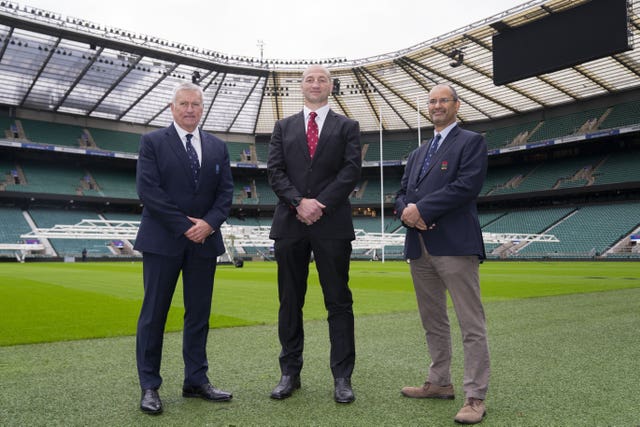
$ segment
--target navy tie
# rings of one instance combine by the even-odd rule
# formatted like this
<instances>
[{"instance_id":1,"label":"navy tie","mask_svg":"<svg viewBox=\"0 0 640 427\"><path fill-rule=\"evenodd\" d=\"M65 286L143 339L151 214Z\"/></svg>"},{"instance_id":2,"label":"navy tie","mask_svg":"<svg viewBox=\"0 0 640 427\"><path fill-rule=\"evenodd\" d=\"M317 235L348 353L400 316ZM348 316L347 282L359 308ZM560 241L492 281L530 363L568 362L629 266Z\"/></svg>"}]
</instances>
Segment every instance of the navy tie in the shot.
<instances>
[{"instance_id":1,"label":"navy tie","mask_svg":"<svg viewBox=\"0 0 640 427\"><path fill-rule=\"evenodd\" d=\"M432 141L427 154L424 161L419 177L422 178L428 169L429 165L430 165L431 159L436 152L438 148L439 143L441 135L437 133Z\"/></svg>"},{"instance_id":2,"label":"navy tie","mask_svg":"<svg viewBox=\"0 0 640 427\"><path fill-rule=\"evenodd\" d=\"M192 176L195 184L197 185L199 176L200 166L197 154L192 144L191 145L191 140L194 136L191 134L186 134L186 149L189 161L189 164L192 172Z\"/></svg>"}]
</instances>

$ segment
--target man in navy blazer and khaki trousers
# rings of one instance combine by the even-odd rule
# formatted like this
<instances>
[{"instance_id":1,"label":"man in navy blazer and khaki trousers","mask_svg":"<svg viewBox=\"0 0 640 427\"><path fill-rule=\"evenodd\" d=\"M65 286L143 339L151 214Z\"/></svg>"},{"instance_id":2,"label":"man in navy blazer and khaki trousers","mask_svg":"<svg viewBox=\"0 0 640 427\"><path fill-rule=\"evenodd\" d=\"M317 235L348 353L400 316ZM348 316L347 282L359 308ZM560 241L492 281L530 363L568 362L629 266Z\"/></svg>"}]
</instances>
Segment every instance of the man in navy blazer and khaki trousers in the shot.
<instances>
[{"instance_id":1,"label":"man in navy blazer and khaki trousers","mask_svg":"<svg viewBox=\"0 0 640 427\"><path fill-rule=\"evenodd\" d=\"M135 249L143 253L144 298L138 322L136 341L137 366L142 393L140 407L143 412L154 414L162 413L162 404L157 391L162 382L160 371L164 328L179 274L183 276L184 320L183 343L184 374L183 397L197 397L214 401L228 401L232 394L212 387L207 376L208 366L206 350L216 260L225 250L219 227L227 218L232 203L233 185L228 152L225 142L200 130L198 126L203 113L203 93L200 87L189 82L177 85L170 105L174 121L168 128L156 130L141 137L136 180L138 194L144 206L140 225L135 243Z\"/></svg>"},{"instance_id":2,"label":"man in navy blazer and khaki trousers","mask_svg":"<svg viewBox=\"0 0 640 427\"><path fill-rule=\"evenodd\" d=\"M424 385L417 387L403 387L402 394L407 397L453 399L454 393L451 377L451 341L447 307L447 291L451 297L462 333L464 356L464 381L465 404L454 418L457 423L470 424L481 422L486 412L484 402L488 387L490 366L485 317L481 300L479 281L479 262L486 257L476 206L476 200L484 181L487 169L487 147L483 136L460 128L455 122L460 102L454 87L444 84L434 86L429 94L429 114L434 125L434 140L410 153L395 205L398 214L406 227L405 255L410 261L410 268L422 321L432 362Z\"/></svg>"},{"instance_id":3,"label":"man in navy blazer and khaki trousers","mask_svg":"<svg viewBox=\"0 0 640 427\"><path fill-rule=\"evenodd\" d=\"M270 237L275 240L274 249L278 267L278 286L280 305L278 317L278 332L282 348L279 359L282 377L270 396L275 399L285 399L300 387L300 373L303 362L303 310L311 252L314 257L328 315L331 348L330 363L334 381L334 399L340 403L350 403L355 399L351 385L351 377L355 361L354 324L351 293L348 284L351 242L355 238L349 197L360 177L361 163L360 133L358 123L334 112L329 108L328 97L333 87L329 71L321 65L312 65L303 73L301 86L304 99L304 111L276 122L269 147L268 164L269 181L279 200L274 215Z\"/></svg>"}]
</instances>

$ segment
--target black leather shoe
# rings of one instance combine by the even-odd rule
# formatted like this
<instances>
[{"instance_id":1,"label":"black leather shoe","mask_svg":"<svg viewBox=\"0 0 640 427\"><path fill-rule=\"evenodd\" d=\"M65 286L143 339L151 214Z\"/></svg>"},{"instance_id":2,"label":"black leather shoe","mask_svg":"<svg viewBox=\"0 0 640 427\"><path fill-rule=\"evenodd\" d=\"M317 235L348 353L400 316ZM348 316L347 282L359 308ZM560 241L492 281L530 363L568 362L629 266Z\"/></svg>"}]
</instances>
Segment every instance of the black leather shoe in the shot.
<instances>
[{"instance_id":1,"label":"black leather shoe","mask_svg":"<svg viewBox=\"0 0 640 427\"><path fill-rule=\"evenodd\" d=\"M221 390L216 388L209 383L198 386L183 386L183 397L195 397L202 398L206 400L215 401L228 401L232 399L232 393Z\"/></svg>"},{"instance_id":2,"label":"black leather shoe","mask_svg":"<svg viewBox=\"0 0 640 427\"><path fill-rule=\"evenodd\" d=\"M291 376L283 375L280 380L280 381L270 394L271 398L276 399L285 399L291 396L294 390L299 389L301 386L300 375L295 375Z\"/></svg>"},{"instance_id":3,"label":"black leather shoe","mask_svg":"<svg viewBox=\"0 0 640 427\"><path fill-rule=\"evenodd\" d=\"M154 415L162 413L162 403L157 390L153 389L146 389L142 391L142 395L140 404L140 408L143 412Z\"/></svg>"},{"instance_id":4,"label":"black leather shoe","mask_svg":"<svg viewBox=\"0 0 640 427\"><path fill-rule=\"evenodd\" d=\"M334 397L335 401L339 403L350 403L354 401L355 397L351 386L351 382L349 378L336 378L334 382L335 386L335 390Z\"/></svg>"}]
</instances>

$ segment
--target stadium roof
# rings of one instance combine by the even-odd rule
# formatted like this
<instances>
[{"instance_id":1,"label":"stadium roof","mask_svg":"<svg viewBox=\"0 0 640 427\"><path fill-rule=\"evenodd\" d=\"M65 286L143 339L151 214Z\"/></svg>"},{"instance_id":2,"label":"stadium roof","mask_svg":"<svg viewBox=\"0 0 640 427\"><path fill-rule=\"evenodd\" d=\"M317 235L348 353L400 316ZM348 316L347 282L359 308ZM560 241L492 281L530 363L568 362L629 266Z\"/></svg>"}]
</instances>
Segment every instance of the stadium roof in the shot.
<instances>
[{"instance_id":1,"label":"stadium roof","mask_svg":"<svg viewBox=\"0 0 640 427\"><path fill-rule=\"evenodd\" d=\"M340 81L340 92L330 100L333 109L359 121L362 131L378 131L380 111L384 130L411 130L430 125L425 109L426 92L436 83L449 82L455 85L462 101L458 119L464 123L500 118L591 98L640 88L640 51L635 49L551 73L495 87L492 77L492 36L501 28L516 27L585 2L581 0L534 0L478 22L397 52L356 60L310 58L304 61L270 60L236 56L163 40L151 35L139 34L6 1L0 1L0 103L19 108L94 117L153 126L165 126L171 119L167 102L176 83L194 79L204 88L206 106L203 118L203 128L210 131L249 134L270 134L276 120L299 111L302 105L300 73L309 63L321 62L331 69L332 76ZM633 42L640 33L640 0L629 0L629 29Z\"/></svg>"}]
</instances>

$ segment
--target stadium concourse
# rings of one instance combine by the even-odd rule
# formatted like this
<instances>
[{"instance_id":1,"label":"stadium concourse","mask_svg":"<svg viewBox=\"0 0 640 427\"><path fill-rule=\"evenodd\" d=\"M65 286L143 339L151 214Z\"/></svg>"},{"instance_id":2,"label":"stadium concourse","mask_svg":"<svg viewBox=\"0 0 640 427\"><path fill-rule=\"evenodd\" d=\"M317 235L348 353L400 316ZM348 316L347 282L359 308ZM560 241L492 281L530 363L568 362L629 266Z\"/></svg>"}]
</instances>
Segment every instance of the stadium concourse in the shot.
<instances>
[{"instance_id":1,"label":"stadium concourse","mask_svg":"<svg viewBox=\"0 0 640 427\"><path fill-rule=\"evenodd\" d=\"M233 168L235 191L232 213L223 231L230 259L271 259L271 243L266 236L276 199L266 180L267 145L275 121L301 110L300 73L309 63L322 63L331 70L335 88L329 103L334 110L360 121L362 134L363 174L351 197L355 228L359 230L352 257L368 259L402 259L403 227L393 215L393 201L408 154L431 135L433 127L426 113L426 93L436 83L449 82L457 88L462 102L457 121L464 127L484 134L488 144L489 170L478 204L487 253L495 259L640 259L640 52L632 46L640 33L640 0L625 1L627 48L504 84L494 84L493 41L496 36L572 12L589 1L535 0L402 50L365 59L256 59L185 45L7 1L0 2L0 148L0 260L76 259L85 251L90 259L130 259L139 256L131 248L141 208L135 189L135 166L140 135L171 122L167 101L175 84L187 80L203 86L206 107L202 127L227 141ZM85 225L94 230L83 235Z\"/></svg>"}]
</instances>

